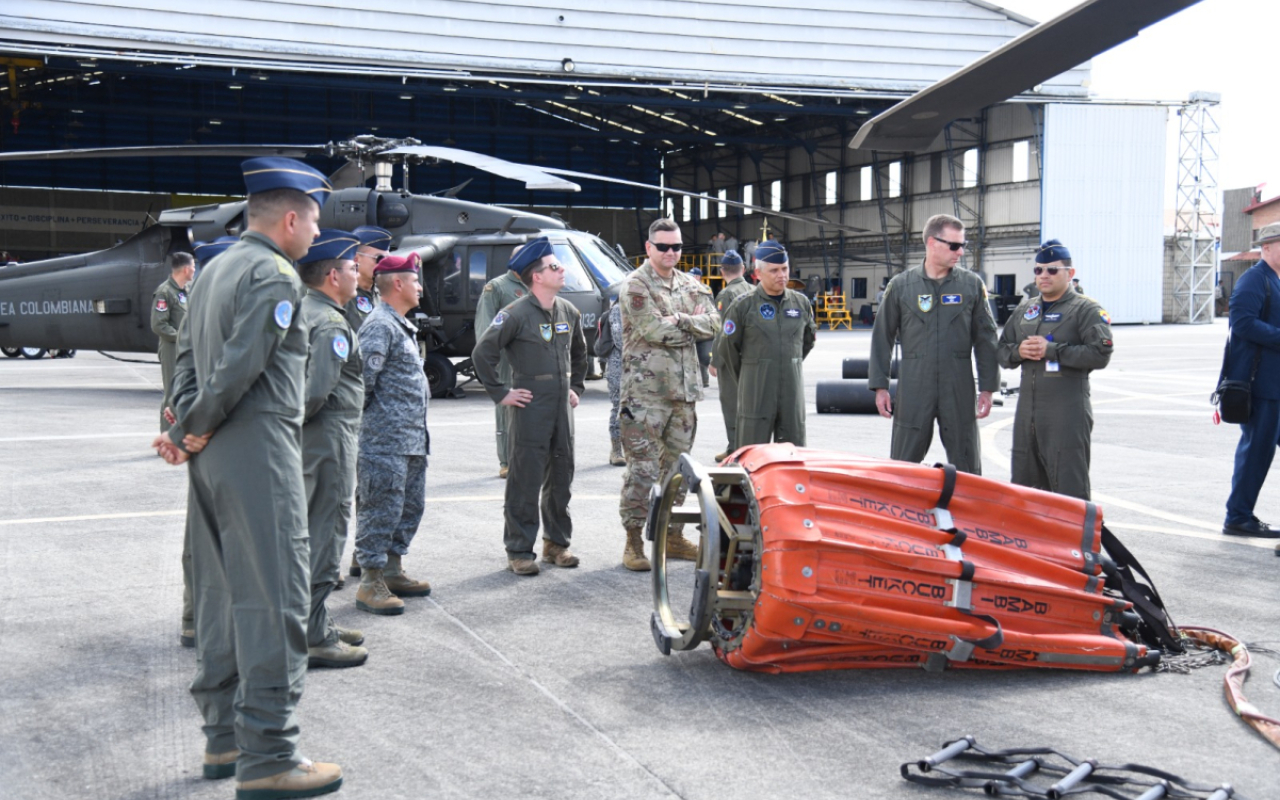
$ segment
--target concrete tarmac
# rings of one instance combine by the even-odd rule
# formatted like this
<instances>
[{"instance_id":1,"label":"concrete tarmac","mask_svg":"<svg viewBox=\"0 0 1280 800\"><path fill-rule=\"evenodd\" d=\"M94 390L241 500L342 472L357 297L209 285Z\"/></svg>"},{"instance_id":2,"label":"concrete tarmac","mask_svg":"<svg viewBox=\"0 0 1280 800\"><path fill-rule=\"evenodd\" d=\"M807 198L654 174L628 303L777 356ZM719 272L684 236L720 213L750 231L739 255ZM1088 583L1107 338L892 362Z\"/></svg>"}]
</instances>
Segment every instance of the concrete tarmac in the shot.
<instances>
[{"instance_id":1,"label":"concrete tarmac","mask_svg":"<svg viewBox=\"0 0 1280 800\"><path fill-rule=\"evenodd\" d=\"M1045 746L1108 763L1144 763L1204 783L1228 783L1253 800L1280 797L1280 754L1230 712L1222 697L1223 665L1183 674L868 670L774 676L736 672L718 661L708 646L663 658L650 636L651 580L619 565L624 539L617 512L622 469L608 466L607 387L595 380L576 413L577 469L572 507L581 567L523 579L506 571L501 539L503 482L496 477L491 402L473 383L462 398L432 402L427 513L405 568L433 583L431 598L409 600L401 617L377 617L355 610L352 582L329 602L339 624L364 630L371 657L363 668L310 671L299 710L304 755L341 764L347 776L339 797L752 798L919 798L960 796L903 782L897 768L966 733L990 748ZM150 450L160 399L158 366L121 363L84 351L71 360L0 360L0 796L7 798L230 798L234 782L201 779L202 723L187 688L194 671L194 651L178 646L186 469L167 466ZM1210 423L1210 406L1226 325L1118 327L1112 365L1094 376L1093 487L1108 524L1147 567L1177 622L1220 628L1251 644L1280 640L1280 564L1269 541L1228 539L1220 534L1238 430ZM806 365L809 443L879 457L889 453L890 424L879 417L814 414L814 383L840 377L842 358L868 354L869 332L822 332ZM985 474L1007 480L1014 402L1012 398L982 423ZM701 408L695 456L708 465L725 442L714 382ZM1263 711L1280 716L1280 691L1270 682L1280 659L1259 654L1246 693ZM1264 488L1257 510L1262 519L1280 523L1279 478ZM936 443L928 463L945 458Z\"/></svg>"}]
</instances>

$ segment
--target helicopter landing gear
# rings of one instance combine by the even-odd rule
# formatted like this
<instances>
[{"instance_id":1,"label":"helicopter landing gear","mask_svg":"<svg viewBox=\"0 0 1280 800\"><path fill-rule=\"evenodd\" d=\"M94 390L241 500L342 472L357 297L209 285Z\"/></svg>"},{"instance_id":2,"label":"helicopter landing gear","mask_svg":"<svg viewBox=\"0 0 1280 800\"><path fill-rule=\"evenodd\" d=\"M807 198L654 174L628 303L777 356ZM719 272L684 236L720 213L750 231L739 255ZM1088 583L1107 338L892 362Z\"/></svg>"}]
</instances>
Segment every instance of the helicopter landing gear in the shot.
<instances>
[{"instance_id":1,"label":"helicopter landing gear","mask_svg":"<svg viewBox=\"0 0 1280 800\"><path fill-rule=\"evenodd\" d=\"M21 354L21 348L13 347L0 347L0 353L9 358L18 358Z\"/></svg>"},{"instance_id":2,"label":"helicopter landing gear","mask_svg":"<svg viewBox=\"0 0 1280 800\"><path fill-rule=\"evenodd\" d=\"M428 380L431 397L435 399L447 396L455 386L457 377L457 371L453 364L448 358L437 352L427 352L424 359L424 370Z\"/></svg>"},{"instance_id":3,"label":"helicopter landing gear","mask_svg":"<svg viewBox=\"0 0 1280 800\"><path fill-rule=\"evenodd\" d=\"M36 360L43 358L47 354L47 350L43 348L23 347L21 351L22 356L27 359Z\"/></svg>"}]
</instances>

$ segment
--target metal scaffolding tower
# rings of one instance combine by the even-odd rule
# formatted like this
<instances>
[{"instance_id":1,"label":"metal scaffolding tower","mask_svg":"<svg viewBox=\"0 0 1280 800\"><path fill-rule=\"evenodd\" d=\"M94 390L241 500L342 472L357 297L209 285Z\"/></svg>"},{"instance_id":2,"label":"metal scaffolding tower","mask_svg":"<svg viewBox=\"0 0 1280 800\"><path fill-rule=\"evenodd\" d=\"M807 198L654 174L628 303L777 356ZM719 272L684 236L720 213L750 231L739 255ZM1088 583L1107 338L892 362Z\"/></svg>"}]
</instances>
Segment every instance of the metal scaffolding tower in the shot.
<instances>
[{"instance_id":1,"label":"metal scaffolding tower","mask_svg":"<svg viewBox=\"0 0 1280 800\"><path fill-rule=\"evenodd\" d=\"M908 154L901 154L900 161L882 160L880 151L872 151L872 158L874 195L877 202L880 219L886 269L889 276L895 275L907 269L907 259L910 248L911 227L909 217L911 207L910 200L910 170L911 160ZM892 178L891 174L894 163L898 165L899 172L897 186L891 189Z\"/></svg>"},{"instance_id":2,"label":"metal scaffolding tower","mask_svg":"<svg viewBox=\"0 0 1280 800\"><path fill-rule=\"evenodd\" d=\"M966 227L969 246L961 260L961 265L974 271L986 278L982 261L985 242L985 226L984 209L986 188L984 175L986 167L986 113L984 109L977 118L953 121L944 128L948 174L955 215ZM972 186L965 186L967 173L965 162L965 154L975 150L977 157Z\"/></svg>"},{"instance_id":3,"label":"metal scaffolding tower","mask_svg":"<svg viewBox=\"0 0 1280 800\"><path fill-rule=\"evenodd\" d=\"M1174 321L1195 324L1212 323L1214 310L1214 291L1217 284L1219 261L1217 208L1219 195L1216 176L1219 128L1211 112L1220 101L1220 94L1194 91L1179 111L1180 125L1177 203L1173 276Z\"/></svg>"}]
</instances>

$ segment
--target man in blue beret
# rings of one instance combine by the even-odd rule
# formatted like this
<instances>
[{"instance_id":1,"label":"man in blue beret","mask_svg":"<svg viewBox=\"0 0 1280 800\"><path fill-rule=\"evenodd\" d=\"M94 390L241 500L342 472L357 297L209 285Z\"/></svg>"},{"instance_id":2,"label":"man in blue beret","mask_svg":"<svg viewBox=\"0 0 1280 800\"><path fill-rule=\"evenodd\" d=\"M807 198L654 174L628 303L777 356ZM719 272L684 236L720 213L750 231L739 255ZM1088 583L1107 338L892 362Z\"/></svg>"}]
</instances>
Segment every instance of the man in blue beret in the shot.
<instances>
[{"instance_id":1,"label":"man in blue beret","mask_svg":"<svg viewBox=\"0 0 1280 800\"><path fill-rule=\"evenodd\" d=\"M1016 411L1010 475L1013 483L1089 500L1091 492L1089 474L1092 425L1089 374L1107 366L1114 347L1108 314L1096 301L1070 290L1074 271L1070 252L1057 240L1049 240L1036 251L1034 272L1038 293L1022 301L1007 321L999 342L997 356L1001 367L1021 370L1021 384Z\"/></svg>"},{"instance_id":2,"label":"man in blue beret","mask_svg":"<svg viewBox=\"0 0 1280 800\"><path fill-rule=\"evenodd\" d=\"M417 252L384 257L374 269L374 281L381 301L359 329L364 393L357 462L357 525L355 552L362 574L355 600L358 609L377 615L403 615L405 604L399 597L422 597L430 594L430 583L410 578L402 564L421 523L425 505L425 479L430 448L427 424L429 389L417 340L417 327L407 316L419 307L422 291L419 275L420 263Z\"/></svg>"},{"instance_id":3,"label":"man in blue beret","mask_svg":"<svg viewBox=\"0 0 1280 800\"><path fill-rule=\"evenodd\" d=\"M891 278L873 324L868 387L876 392L877 411L892 422L891 458L919 464L932 444L934 424L938 425L948 461L961 471L980 475L982 464L977 422L990 414L993 393L999 388L996 325L989 306L986 286L978 275L957 265L966 245L964 223L951 215L934 215L926 223L922 234L926 253L923 264ZM898 339L903 347L896 405L889 392L891 354ZM979 395L974 396L973 360L977 363Z\"/></svg>"},{"instance_id":4,"label":"man in blue beret","mask_svg":"<svg viewBox=\"0 0 1280 800\"><path fill-rule=\"evenodd\" d=\"M475 328L478 338L488 329L498 312L528 293L528 289L520 278L519 267L532 263L535 252L548 252L553 249L546 237L540 237L515 249L510 258L507 271L486 284L477 305ZM509 437L511 407L500 403L495 405L495 435L500 478L507 479L509 471L510 444ZM498 367L498 379L508 384L512 380L511 366L505 351L501 351Z\"/></svg>"},{"instance_id":5,"label":"man in blue beret","mask_svg":"<svg viewBox=\"0 0 1280 800\"><path fill-rule=\"evenodd\" d=\"M353 256L359 240L346 231L323 229L306 256L299 260L299 275L308 289L300 307L309 338L302 437L303 471L307 497L310 546L311 601L308 628L308 667L346 667L362 665L368 657L361 632L336 627L324 604L337 583L350 518L355 479L359 425L363 403L363 384L357 337L342 308L356 296L357 270Z\"/></svg>"},{"instance_id":6,"label":"man in blue beret","mask_svg":"<svg viewBox=\"0 0 1280 800\"><path fill-rule=\"evenodd\" d=\"M738 384L735 374L725 370L721 340L723 336L723 325L713 342L710 372L717 380L720 405L728 442L724 451L715 457L720 462L736 449L737 405ZM722 319L737 298L752 292L754 287L744 276L746 266L742 257L736 250L726 250L721 262L721 274L725 284L715 298L717 311Z\"/></svg>"},{"instance_id":7,"label":"man in blue beret","mask_svg":"<svg viewBox=\"0 0 1280 800\"><path fill-rule=\"evenodd\" d=\"M335 790L342 782L338 765L311 762L298 752L299 726L295 707L302 693L307 660L307 624L310 600L306 494L302 471L301 434L308 338L298 309L305 291L293 266L317 237L319 212L331 189L323 174L300 162L284 158L257 158L242 163L247 190L247 232L219 257L190 299L188 316L180 330L173 399L174 425L153 443L167 462L189 464L188 528L192 551L197 670L190 689L204 717L206 744L203 769L206 778L236 777L238 795L306 797Z\"/></svg>"},{"instance_id":8,"label":"man in blue beret","mask_svg":"<svg viewBox=\"0 0 1280 800\"><path fill-rule=\"evenodd\" d=\"M357 331L377 303L377 299L373 278L374 268L380 260L388 255L394 236L386 229L376 226L367 225L355 228L351 233L360 241L355 254L355 259L359 272L359 278L356 297L349 303L346 312L353 327Z\"/></svg>"},{"instance_id":9,"label":"man in blue beret","mask_svg":"<svg viewBox=\"0 0 1280 800\"><path fill-rule=\"evenodd\" d=\"M722 329L717 341L724 372L735 376L738 390L734 448L771 441L788 442L804 447L806 442L803 362L816 342L816 328L811 303L802 293L788 288L789 260L785 248L775 240L765 240L756 249L757 288L736 300L722 315Z\"/></svg>"}]
</instances>

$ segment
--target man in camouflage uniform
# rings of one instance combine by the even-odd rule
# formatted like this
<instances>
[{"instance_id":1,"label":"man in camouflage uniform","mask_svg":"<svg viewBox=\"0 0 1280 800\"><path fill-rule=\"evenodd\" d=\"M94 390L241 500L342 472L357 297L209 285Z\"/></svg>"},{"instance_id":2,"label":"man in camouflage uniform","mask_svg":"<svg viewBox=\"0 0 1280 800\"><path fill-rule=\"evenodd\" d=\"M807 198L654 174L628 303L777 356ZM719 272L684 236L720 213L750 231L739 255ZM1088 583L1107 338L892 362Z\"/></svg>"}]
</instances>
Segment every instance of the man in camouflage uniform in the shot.
<instances>
[{"instance_id":1,"label":"man in camouflage uniform","mask_svg":"<svg viewBox=\"0 0 1280 800\"><path fill-rule=\"evenodd\" d=\"M719 397L728 443L723 453L716 456L716 461L722 461L737 448L736 439L737 398L738 390L736 375L725 371L721 349L722 327L717 332L713 348L710 373L717 378ZM726 283L715 299L717 310L722 320L732 304L738 297L750 293L754 287L745 277L745 267L742 257L734 250L727 250L722 259L720 271Z\"/></svg>"},{"instance_id":2,"label":"man in camouflage uniform","mask_svg":"<svg viewBox=\"0 0 1280 800\"><path fill-rule=\"evenodd\" d=\"M308 626L308 667L347 667L363 665L368 657L360 631L337 628L324 606L339 577L342 551L347 536L355 481L356 454L363 396L363 385L357 339L342 309L356 294L357 272L352 255L359 241L346 231L323 230L305 257L299 260L300 278L308 288L300 309L309 335L302 445L304 481L307 495L311 577L311 608Z\"/></svg>"},{"instance_id":3,"label":"man in camouflage uniform","mask_svg":"<svg viewBox=\"0 0 1280 800\"><path fill-rule=\"evenodd\" d=\"M736 447L773 441L792 443L802 447L806 445L803 361L814 346L817 334L811 304L804 294L787 288L789 265L786 250L776 241L768 240L760 244L756 252L756 274L760 282L755 290L736 301L727 312L722 312L723 323L718 341L725 373L733 375L738 386Z\"/></svg>"},{"instance_id":4,"label":"man in camouflage uniform","mask_svg":"<svg viewBox=\"0 0 1280 800\"><path fill-rule=\"evenodd\" d=\"M609 429L611 444L609 464L613 466L625 466L626 462L623 454L619 421L619 412L621 396L622 372L622 327L620 306L615 298L604 318L604 322L609 328L612 347L606 359L605 376L609 392L611 407L609 422Z\"/></svg>"},{"instance_id":5,"label":"man in camouflage uniform","mask_svg":"<svg viewBox=\"0 0 1280 800\"><path fill-rule=\"evenodd\" d=\"M510 262L511 270L518 272L529 293L497 313L477 343L472 356L477 376L494 402L512 408L510 468L504 503L504 540L509 569L518 575L538 575L539 566L533 551L539 527L539 504L543 526L542 561L564 568L578 567L579 559L569 550L573 527L569 509L574 468L573 408L577 407L587 371L587 351L579 312L571 303L557 296L565 281L564 272L547 237L532 239ZM503 381L499 372L502 352L506 352L513 367L511 380Z\"/></svg>"},{"instance_id":6,"label":"man in camouflage uniform","mask_svg":"<svg viewBox=\"0 0 1280 800\"><path fill-rule=\"evenodd\" d=\"M652 567L644 554L642 539L651 488L670 472L679 456L691 450L696 430L695 403L703 397L696 341L712 339L720 323L709 288L675 268L683 245L679 227L670 219L660 218L651 225L646 243L647 260L628 277L620 292L623 351L623 372L619 419L626 464L620 503L620 515L627 537L622 564L632 571L647 571ZM698 548L674 529L668 534L668 557L695 560Z\"/></svg>"},{"instance_id":7,"label":"man in camouflage uniform","mask_svg":"<svg viewBox=\"0 0 1280 800\"><path fill-rule=\"evenodd\" d=\"M978 275L957 265L965 244L963 223L950 215L936 215L928 220L923 232L926 254L923 265L905 271L891 279L874 323L868 385L876 394L877 409L882 416L893 420L891 458L918 463L925 457L932 441L935 419L950 463L965 472L980 474L982 465L977 421L990 414L993 392L999 388L999 372L996 356L996 323L991 314L986 286ZM896 410L889 394L890 362L895 340L900 339L902 348ZM975 406L974 377L970 359L977 361L979 391Z\"/></svg>"},{"instance_id":8,"label":"man in camouflage uniform","mask_svg":"<svg viewBox=\"0 0 1280 800\"><path fill-rule=\"evenodd\" d=\"M178 332L187 310L187 288L195 273L195 264L192 256L184 252L174 252L165 257L172 274L153 291L151 318L151 329L159 338L158 357L160 361L163 395L160 419L160 431L168 430L171 423L164 412L172 406L172 385L177 346Z\"/></svg>"},{"instance_id":9,"label":"man in camouflage uniform","mask_svg":"<svg viewBox=\"0 0 1280 800\"><path fill-rule=\"evenodd\" d=\"M400 596L428 596L430 584L410 578L401 565L421 522L425 500L425 477L429 447L427 420L429 391L413 323L406 318L421 300L418 255L410 252L409 256L387 256L375 268L375 284L381 301L359 329L364 385L364 410L360 428L357 470L357 513L356 556L361 568L361 583L356 596L356 608L379 615L400 615L405 610Z\"/></svg>"},{"instance_id":10,"label":"man in camouflage uniform","mask_svg":"<svg viewBox=\"0 0 1280 800\"><path fill-rule=\"evenodd\" d=\"M1021 368L1021 382L1015 419L1011 464L1012 482L1087 500L1091 499L1089 473L1092 423L1089 372L1106 367L1114 349L1108 313L1095 301L1072 290L1071 279L1075 272L1068 249L1057 240L1051 240L1038 249L1034 271L1039 295L1023 300L1006 324L999 342L998 357L1001 366L1008 369Z\"/></svg>"},{"instance_id":11,"label":"man in camouflage uniform","mask_svg":"<svg viewBox=\"0 0 1280 800\"><path fill-rule=\"evenodd\" d=\"M517 274L509 268L504 274L489 281L485 286L477 305L475 329L480 336L488 329L498 312L528 293L528 289ZM511 407L500 403L495 405L495 431L496 445L500 468L498 477L507 479L509 470L509 434L511 415ZM498 369L498 379L507 384L511 383L512 369L505 351L501 351ZM511 256L511 262L515 261L523 248L515 249Z\"/></svg>"},{"instance_id":12,"label":"man in camouflage uniform","mask_svg":"<svg viewBox=\"0 0 1280 800\"><path fill-rule=\"evenodd\" d=\"M188 527L192 544L197 656L191 691L202 713L206 738L204 776L211 779L236 776L238 796L304 797L338 789L343 776L338 765L313 763L297 752L299 729L296 707L304 686L309 595L306 494L302 474L301 432L308 336L297 308L305 292L291 261L305 255L317 233L320 208L331 189L321 173L291 158L256 158L244 162L248 229L201 278L180 333L173 389L175 424L153 443L168 463L189 463Z\"/></svg>"}]
</instances>

